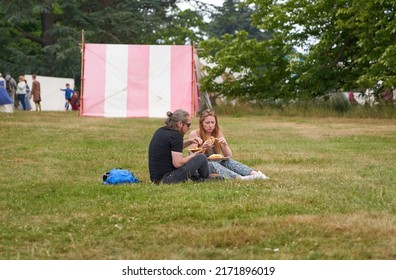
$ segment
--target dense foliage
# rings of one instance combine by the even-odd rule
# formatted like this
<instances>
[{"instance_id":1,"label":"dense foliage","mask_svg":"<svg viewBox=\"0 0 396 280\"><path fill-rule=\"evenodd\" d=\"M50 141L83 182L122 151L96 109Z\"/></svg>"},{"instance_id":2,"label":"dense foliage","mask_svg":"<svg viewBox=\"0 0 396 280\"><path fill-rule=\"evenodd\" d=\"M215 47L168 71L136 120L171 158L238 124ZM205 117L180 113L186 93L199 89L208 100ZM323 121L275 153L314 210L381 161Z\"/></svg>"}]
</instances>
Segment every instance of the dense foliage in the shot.
<instances>
[{"instance_id":1,"label":"dense foliage","mask_svg":"<svg viewBox=\"0 0 396 280\"><path fill-rule=\"evenodd\" d=\"M220 7L206 5L199 0L142 0L138 1L116 0L61 0L15 1L0 0L0 43L2 47L0 54L0 72L10 72L15 76L24 73L53 76L72 77L78 82L81 70L81 53L82 29L85 35L85 41L91 43L131 44L199 44L199 56L211 64L200 84L202 90L232 97L243 97L249 99L299 98L315 96L337 90L357 90L362 92L369 87L381 91L393 89L396 82L396 2L392 0L284 0L225 0ZM195 9L180 9L179 3L190 3ZM224 83L218 82L220 76ZM382 87L377 85L382 80Z\"/></svg>"},{"instance_id":2,"label":"dense foliage","mask_svg":"<svg viewBox=\"0 0 396 280\"><path fill-rule=\"evenodd\" d=\"M289 0L285 1L267 0L250 0L245 1L253 11L253 23L257 28L270 32L271 38L265 42L259 42L240 33L232 37L226 36L221 39L215 38L201 44L205 50L203 54L210 62L218 63L216 67L208 70L209 76L202 82L206 90L230 96L241 96L261 98L294 97L310 97L336 90L356 90L363 91L369 87L381 91L394 88L396 80L396 2L392 0ZM225 82L224 86L213 82L213 76L225 72L229 75L241 74L232 85ZM382 86L378 86L379 81L383 81Z\"/></svg>"},{"instance_id":3,"label":"dense foliage","mask_svg":"<svg viewBox=\"0 0 396 280\"><path fill-rule=\"evenodd\" d=\"M14 76L23 73L36 73L40 75L79 77L80 73L81 57L80 53L83 29L86 42L95 43L134 44L184 44L199 40L200 31L194 32L193 27L197 30L202 26L202 17L196 12L190 10L180 11L176 4L177 0L148 0L136 1L114 0L70 0L66 1L58 0L23 1L19 0L13 1L0 0L0 24L2 52L0 54L0 71L13 73Z\"/></svg>"}]
</instances>

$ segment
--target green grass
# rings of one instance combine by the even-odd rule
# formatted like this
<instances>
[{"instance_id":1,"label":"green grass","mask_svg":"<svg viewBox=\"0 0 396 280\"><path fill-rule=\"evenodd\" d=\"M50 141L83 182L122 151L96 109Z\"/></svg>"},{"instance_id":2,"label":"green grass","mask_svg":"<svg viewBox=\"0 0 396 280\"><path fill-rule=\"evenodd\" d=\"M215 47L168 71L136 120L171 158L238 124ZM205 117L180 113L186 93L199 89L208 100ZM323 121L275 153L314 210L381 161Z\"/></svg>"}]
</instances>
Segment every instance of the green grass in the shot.
<instances>
[{"instance_id":1,"label":"green grass","mask_svg":"<svg viewBox=\"0 0 396 280\"><path fill-rule=\"evenodd\" d=\"M14 112L14 114L0 114L0 133L1 137L0 162L0 259L255 259L396 259L396 118L374 118L347 116L289 116L276 113L220 115L220 124L234 152L234 158L264 172L272 178L267 181L230 181L165 185L158 186L150 183L147 164L147 147L152 134L162 123L162 119L113 119L80 117L74 112ZM141 180L140 184L111 187L102 185L102 174L115 167L129 168ZM193 127L197 127L197 119L193 119Z\"/></svg>"}]
</instances>

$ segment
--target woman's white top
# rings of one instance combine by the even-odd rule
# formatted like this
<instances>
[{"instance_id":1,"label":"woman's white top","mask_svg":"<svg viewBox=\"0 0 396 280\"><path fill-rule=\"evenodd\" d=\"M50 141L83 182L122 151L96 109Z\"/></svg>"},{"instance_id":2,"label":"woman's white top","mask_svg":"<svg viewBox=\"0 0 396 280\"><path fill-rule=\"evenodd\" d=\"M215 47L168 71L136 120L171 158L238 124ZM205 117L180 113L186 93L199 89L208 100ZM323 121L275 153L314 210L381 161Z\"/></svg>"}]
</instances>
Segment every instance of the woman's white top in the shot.
<instances>
[{"instance_id":1,"label":"woman's white top","mask_svg":"<svg viewBox=\"0 0 396 280\"><path fill-rule=\"evenodd\" d=\"M22 82L19 82L17 86L16 94L26 94L26 84L23 80Z\"/></svg>"}]
</instances>

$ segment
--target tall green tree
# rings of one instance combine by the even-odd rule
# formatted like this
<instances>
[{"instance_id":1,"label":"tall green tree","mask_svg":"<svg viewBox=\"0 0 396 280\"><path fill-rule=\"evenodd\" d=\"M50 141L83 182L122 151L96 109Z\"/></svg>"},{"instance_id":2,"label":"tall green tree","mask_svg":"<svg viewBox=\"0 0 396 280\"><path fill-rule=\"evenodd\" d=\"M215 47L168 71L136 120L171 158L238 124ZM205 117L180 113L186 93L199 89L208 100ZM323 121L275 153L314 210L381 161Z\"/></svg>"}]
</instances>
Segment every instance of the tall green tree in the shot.
<instances>
[{"instance_id":1,"label":"tall green tree","mask_svg":"<svg viewBox=\"0 0 396 280\"><path fill-rule=\"evenodd\" d=\"M163 44L192 45L201 41L206 37L205 28L205 24L202 16L199 12L188 9L183 11L176 9L171 12L172 20L168 24L164 25L156 32L155 36L156 40L155 44Z\"/></svg>"},{"instance_id":2,"label":"tall green tree","mask_svg":"<svg viewBox=\"0 0 396 280\"><path fill-rule=\"evenodd\" d=\"M292 48L288 48L280 42L270 41L271 37L270 33L253 25L251 18L254 12L254 7L248 6L244 1L232 0L226 0L213 16L212 21L208 23L208 35L211 39L201 42L199 55L211 65L204 68L205 74L200 83L202 90L220 95L250 99L263 99L284 97L290 92L284 88L290 86L284 81L290 76L287 57L292 52Z\"/></svg>"},{"instance_id":3,"label":"tall green tree","mask_svg":"<svg viewBox=\"0 0 396 280\"><path fill-rule=\"evenodd\" d=\"M304 49L303 59L297 59L299 63L289 64L295 74L295 92L310 95L316 95L339 88L344 90L373 88L381 80L387 88L395 87L396 51L396 2L392 0L291 0L283 1L261 0L248 0L248 3L254 4L257 10L254 16L254 21L257 26L273 32L273 39L286 45Z\"/></svg>"},{"instance_id":4,"label":"tall green tree","mask_svg":"<svg viewBox=\"0 0 396 280\"><path fill-rule=\"evenodd\" d=\"M42 75L78 77L80 73L81 57L81 31L85 29L85 41L89 43L141 44L185 44L202 39L203 35L194 31L202 27L202 18L198 12L190 11L181 12L177 6L177 0L142 0L138 1L120 0L49 0L27 1L16 0L12 1L0 0L0 29L4 35L0 37L2 45L2 52L0 52L0 71L9 71L14 74L35 73Z\"/></svg>"},{"instance_id":5,"label":"tall green tree","mask_svg":"<svg viewBox=\"0 0 396 280\"><path fill-rule=\"evenodd\" d=\"M81 33L76 27L78 22L76 19L80 14L78 10L78 3L76 0L64 1L53 0L31 1L23 1L19 0L11 1L0 0L0 11L3 16L0 26L6 30L5 37L6 42L2 45L3 49L0 58L3 62L4 71L9 71L17 75L27 73L35 73L42 75L77 77L80 72L80 51L79 42L81 42Z\"/></svg>"},{"instance_id":6,"label":"tall green tree","mask_svg":"<svg viewBox=\"0 0 396 280\"><path fill-rule=\"evenodd\" d=\"M212 90L226 95L262 98L295 97L308 98L336 90L346 90L357 89L363 91L368 88L375 88L379 81L383 81L383 87L377 90L395 88L396 78L396 2L392 0L287 0L283 1L273 0L247 0L243 2L253 8L252 22L259 30L265 30L272 35L269 39L260 43L254 41L246 36L233 38L228 37L201 43L205 51L201 54L216 66L212 70L208 70L208 75L203 84L203 89ZM238 72L243 74L231 83L218 84L214 80L222 73ZM249 57L243 61L241 57Z\"/></svg>"},{"instance_id":7,"label":"tall green tree","mask_svg":"<svg viewBox=\"0 0 396 280\"><path fill-rule=\"evenodd\" d=\"M227 34L220 39L216 38L201 42L199 55L207 61L209 66L204 67L205 75L200 82L202 90L208 92L233 98L238 97L246 99L264 99L285 97L289 91L284 89L287 84L284 80L290 76L287 66L288 64L286 57L291 51L291 49L287 49L282 45L269 44L269 40L259 41L256 39L249 39L249 34L245 31L240 31L234 36Z\"/></svg>"},{"instance_id":8,"label":"tall green tree","mask_svg":"<svg viewBox=\"0 0 396 280\"><path fill-rule=\"evenodd\" d=\"M225 0L222 6L217 7L212 13L210 17L210 21L207 25L206 31L209 38L215 37L218 38L226 34L236 35L239 32L243 30L247 32L248 36L248 39L256 38L259 41L266 40L270 38L270 34L269 33L259 29L256 26L252 25L251 19L254 9L245 4L240 0Z\"/></svg>"}]
</instances>

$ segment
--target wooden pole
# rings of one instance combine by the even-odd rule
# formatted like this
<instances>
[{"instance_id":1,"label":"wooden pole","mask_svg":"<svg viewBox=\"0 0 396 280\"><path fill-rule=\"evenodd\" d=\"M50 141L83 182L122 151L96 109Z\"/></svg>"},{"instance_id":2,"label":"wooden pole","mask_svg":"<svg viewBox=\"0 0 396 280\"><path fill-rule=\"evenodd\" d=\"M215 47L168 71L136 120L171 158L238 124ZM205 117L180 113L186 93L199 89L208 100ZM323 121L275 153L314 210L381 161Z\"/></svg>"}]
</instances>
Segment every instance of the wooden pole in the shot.
<instances>
[{"instance_id":1,"label":"wooden pole","mask_svg":"<svg viewBox=\"0 0 396 280\"><path fill-rule=\"evenodd\" d=\"M85 45L84 30L82 30L82 37L81 42L82 40L81 47L81 70L80 87L81 85L80 92L80 98L79 96L80 102L80 108L79 113L80 117L82 115L83 107L83 103L84 97L83 99L84 81L84 64L85 56L84 58L85 52L84 54L85 49Z\"/></svg>"},{"instance_id":2,"label":"wooden pole","mask_svg":"<svg viewBox=\"0 0 396 280\"><path fill-rule=\"evenodd\" d=\"M194 44L192 44L191 60L192 74L191 81L192 85L191 94L192 101L191 99L192 112L192 116L196 117L195 102L195 76L194 78L195 72L194 54Z\"/></svg>"}]
</instances>

